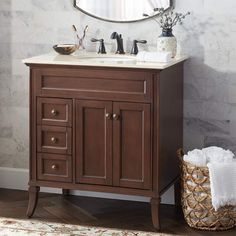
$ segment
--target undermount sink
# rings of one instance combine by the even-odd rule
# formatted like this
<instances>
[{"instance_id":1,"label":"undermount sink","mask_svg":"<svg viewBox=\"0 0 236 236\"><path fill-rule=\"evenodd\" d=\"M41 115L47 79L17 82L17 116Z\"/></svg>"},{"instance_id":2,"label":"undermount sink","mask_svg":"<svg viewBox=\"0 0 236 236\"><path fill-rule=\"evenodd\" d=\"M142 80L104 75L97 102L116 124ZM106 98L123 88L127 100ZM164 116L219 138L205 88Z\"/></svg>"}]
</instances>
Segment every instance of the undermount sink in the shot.
<instances>
[{"instance_id":1,"label":"undermount sink","mask_svg":"<svg viewBox=\"0 0 236 236\"><path fill-rule=\"evenodd\" d=\"M128 61L133 61L136 59L132 58L125 58L127 57L122 58L116 57L87 57L86 60L95 61L104 61L108 62L111 61L109 62L115 61L113 62Z\"/></svg>"},{"instance_id":2,"label":"undermount sink","mask_svg":"<svg viewBox=\"0 0 236 236\"><path fill-rule=\"evenodd\" d=\"M118 55L114 54L110 55L105 54L95 55L87 54L85 55L76 55L77 58L81 60L87 60L97 62L130 62L136 61L136 57L134 56Z\"/></svg>"}]
</instances>

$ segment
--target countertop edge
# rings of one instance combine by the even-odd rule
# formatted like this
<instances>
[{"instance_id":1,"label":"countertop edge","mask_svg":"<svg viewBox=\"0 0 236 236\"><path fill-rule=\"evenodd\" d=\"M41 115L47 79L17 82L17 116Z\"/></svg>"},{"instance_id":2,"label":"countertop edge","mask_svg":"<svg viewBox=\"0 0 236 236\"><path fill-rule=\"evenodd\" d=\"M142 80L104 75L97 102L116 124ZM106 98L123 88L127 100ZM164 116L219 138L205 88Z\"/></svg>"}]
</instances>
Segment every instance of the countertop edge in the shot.
<instances>
[{"instance_id":1,"label":"countertop edge","mask_svg":"<svg viewBox=\"0 0 236 236\"><path fill-rule=\"evenodd\" d=\"M95 67L99 67L120 68L140 69L161 70L162 70L184 61L185 61L190 58L186 55L178 55L177 58L176 58L171 61L166 63L144 62L140 62L136 61L135 64L132 64L123 62L122 64L116 63L112 63L106 62L106 63L86 61L86 59L80 60L82 59L77 59L72 56L62 56L49 53L51 54L46 54L38 56L25 59L21 61L28 66L35 65L46 65L51 66L49 65L57 66L55 65L68 66L78 66ZM60 60L55 61L55 58L63 58Z\"/></svg>"}]
</instances>

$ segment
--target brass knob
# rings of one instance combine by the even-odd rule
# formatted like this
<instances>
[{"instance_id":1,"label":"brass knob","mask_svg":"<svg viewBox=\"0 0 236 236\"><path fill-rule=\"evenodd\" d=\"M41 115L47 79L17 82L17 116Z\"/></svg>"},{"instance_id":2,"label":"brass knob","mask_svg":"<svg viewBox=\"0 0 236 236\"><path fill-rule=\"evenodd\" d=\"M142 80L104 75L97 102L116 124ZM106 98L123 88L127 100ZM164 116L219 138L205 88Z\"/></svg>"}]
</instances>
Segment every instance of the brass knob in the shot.
<instances>
[{"instance_id":1,"label":"brass knob","mask_svg":"<svg viewBox=\"0 0 236 236\"><path fill-rule=\"evenodd\" d=\"M113 119L115 120L119 120L120 116L117 114L113 114Z\"/></svg>"},{"instance_id":2,"label":"brass knob","mask_svg":"<svg viewBox=\"0 0 236 236\"><path fill-rule=\"evenodd\" d=\"M51 142L53 143L57 143L58 139L55 137L51 137Z\"/></svg>"},{"instance_id":3,"label":"brass knob","mask_svg":"<svg viewBox=\"0 0 236 236\"><path fill-rule=\"evenodd\" d=\"M57 110L53 109L52 108L51 113L53 116L57 116L59 112Z\"/></svg>"},{"instance_id":4,"label":"brass knob","mask_svg":"<svg viewBox=\"0 0 236 236\"><path fill-rule=\"evenodd\" d=\"M110 120L112 119L112 114L110 113L106 113L106 118Z\"/></svg>"},{"instance_id":5,"label":"brass knob","mask_svg":"<svg viewBox=\"0 0 236 236\"><path fill-rule=\"evenodd\" d=\"M57 169L57 165L53 164L51 168L53 169L51 170L56 170Z\"/></svg>"}]
</instances>

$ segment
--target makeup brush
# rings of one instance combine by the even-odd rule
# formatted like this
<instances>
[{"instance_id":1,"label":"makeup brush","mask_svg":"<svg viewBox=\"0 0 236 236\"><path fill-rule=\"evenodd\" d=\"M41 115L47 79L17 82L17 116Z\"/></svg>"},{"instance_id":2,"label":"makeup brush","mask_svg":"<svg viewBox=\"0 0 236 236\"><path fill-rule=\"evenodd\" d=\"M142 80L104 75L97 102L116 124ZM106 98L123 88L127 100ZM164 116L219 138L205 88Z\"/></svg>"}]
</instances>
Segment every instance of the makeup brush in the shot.
<instances>
[{"instance_id":1,"label":"makeup brush","mask_svg":"<svg viewBox=\"0 0 236 236\"><path fill-rule=\"evenodd\" d=\"M83 41L86 35L86 33L88 30L88 25L86 25L86 27L84 29L82 39L81 37L79 41L80 47L81 45L84 50L85 48L83 44Z\"/></svg>"},{"instance_id":2,"label":"makeup brush","mask_svg":"<svg viewBox=\"0 0 236 236\"><path fill-rule=\"evenodd\" d=\"M81 40L78 34L78 33L77 29L75 25L72 25L72 28L74 32L77 39L77 43L78 41L77 46L78 47L79 47L80 41Z\"/></svg>"},{"instance_id":3,"label":"makeup brush","mask_svg":"<svg viewBox=\"0 0 236 236\"><path fill-rule=\"evenodd\" d=\"M72 29L73 29L78 39L80 39L80 37L79 37L77 29L75 25L72 25Z\"/></svg>"},{"instance_id":4,"label":"makeup brush","mask_svg":"<svg viewBox=\"0 0 236 236\"><path fill-rule=\"evenodd\" d=\"M83 35L82 39L84 39L86 35L86 31L87 32L89 27L88 26L87 24L85 28L84 27Z\"/></svg>"}]
</instances>

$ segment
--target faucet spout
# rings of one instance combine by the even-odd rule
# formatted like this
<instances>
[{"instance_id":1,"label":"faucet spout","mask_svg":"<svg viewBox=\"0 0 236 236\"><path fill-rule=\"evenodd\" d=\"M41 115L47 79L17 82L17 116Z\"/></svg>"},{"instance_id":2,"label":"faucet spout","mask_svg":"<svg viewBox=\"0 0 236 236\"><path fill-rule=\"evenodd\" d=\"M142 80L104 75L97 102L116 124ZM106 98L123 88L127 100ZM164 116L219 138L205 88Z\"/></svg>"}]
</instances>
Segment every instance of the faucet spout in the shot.
<instances>
[{"instance_id":1,"label":"faucet spout","mask_svg":"<svg viewBox=\"0 0 236 236\"><path fill-rule=\"evenodd\" d=\"M117 39L118 35L119 36L117 32L113 32L110 37L112 39Z\"/></svg>"},{"instance_id":2,"label":"faucet spout","mask_svg":"<svg viewBox=\"0 0 236 236\"><path fill-rule=\"evenodd\" d=\"M116 53L119 54L125 54L123 44L123 40L122 35L117 33L118 32L113 32L111 35L111 39L116 39L117 41L117 49Z\"/></svg>"}]
</instances>

